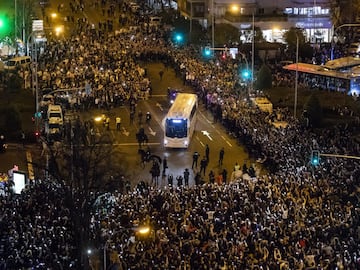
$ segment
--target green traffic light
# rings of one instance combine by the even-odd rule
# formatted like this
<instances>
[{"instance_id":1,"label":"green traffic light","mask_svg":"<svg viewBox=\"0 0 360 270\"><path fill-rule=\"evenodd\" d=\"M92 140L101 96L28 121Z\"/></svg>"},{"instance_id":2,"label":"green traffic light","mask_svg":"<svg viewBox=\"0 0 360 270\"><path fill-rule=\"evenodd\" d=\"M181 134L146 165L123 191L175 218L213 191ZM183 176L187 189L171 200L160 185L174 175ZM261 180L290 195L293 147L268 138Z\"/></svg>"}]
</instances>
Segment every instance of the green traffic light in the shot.
<instances>
[{"instance_id":1,"label":"green traffic light","mask_svg":"<svg viewBox=\"0 0 360 270\"><path fill-rule=\"evenodd\" d=\"M311 162L312 165L315 166L319 165L320 161L320 152L318 151L312 151Z\"/></svg>"},{"instance_id":2,"label":"green traffic light","mask_svg":"<svg viewBox=\"0 0 360 270\"><path fill-rule=\"evenodd\" d=\"M176 40L177 42L181 42L182 40L182 35L178 34L176 36Z\"/></svg>"},{"instance_id":3,"label":"green traffic light","mask_svg":"<svg viewBox=\"0 0 360 270\"><path fill-rule=\"evenodd\" d=\"M0 14L0 37L3 36L9 35L10 33L10 25L9 20L7 16L3 14Z\"/></svg>"},{"instance_id":4,"label":"green traffic light","mask_svg":"<svg viewBox=\"0 0 360 270\"><path fill-rule=\"evenodd\" d=\"M246 70L243 70L242 73L242 77L245 79L249 79L251 74L250 71Z\"/></svg>"},{"instance_id":5,"label":"green traffic light","mask_svg":"<svg viewBox=\"0 0 360 270\"><path fill-rule=\"evenodd\" d=\"M210 47L205 47L203 51L203 55L206 57L211 57L211 53L212 55Z\"/></svg>"}]
</instances>

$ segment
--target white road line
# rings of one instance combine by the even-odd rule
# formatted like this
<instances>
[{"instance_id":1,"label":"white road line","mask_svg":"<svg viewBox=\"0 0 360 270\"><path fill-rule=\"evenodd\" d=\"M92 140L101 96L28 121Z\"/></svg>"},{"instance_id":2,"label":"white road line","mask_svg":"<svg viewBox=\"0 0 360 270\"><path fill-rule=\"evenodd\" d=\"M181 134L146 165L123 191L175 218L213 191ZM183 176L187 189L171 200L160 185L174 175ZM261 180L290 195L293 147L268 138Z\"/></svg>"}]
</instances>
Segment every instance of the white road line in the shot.
<instances>
[{"instance_id":1,"label":"white road line","mask_svg":"<svg viewBox=\"0 0 360 270\"><path fill-rule=\"evenodd\" d=\"M140 144L136 143L115 143L111 145L118 146L137 146ZM145 145L151 145L155 146L156 145L160 145L160 143L148 143Z\"/></svg>"},{"instance_id":2,"label":"white road line","mask_svg":"<svg viewBox=\"0 0 360 270\"><path fill-rule=\"evenodd\" d=\"M132 143L114 143L110 144L108 143L99 144L93 145L97 147L109 146L107 145L118 146L136 146L140 145L136 142ZM160 143L148 143L145 145L160 145ZM83 147L85 146L84 144L80 144L78 145ZM68 146L70 145L66 144L64 145Z\"/></svg>"},{"instance_id":3,"label":"white road line","mask_svg":"<svg viewBox=\"0 0 360 270\"><path fill-rule=\"evenodd\" d=\"M221 138L231 147L232 147L232 145L222 134Z\"/></svg>"},{"instance_id":4,"label":"white road line","mask_svg":"<svg viewBox=\"0 0 360 270\"><path fill-rule=\"evenodd\" d=\"M32 180L36 179L35 178L34 175L34 171L32 161L32 156L30 151L26 151L27 164L28 170L29 179Z\"/></svg>"},{"instance_id":5,"label":"white road line","mask_svg":"<svg viewBox=\"0 0 360 270\"><path fill-rule=\"evenodd\" d=\"M203 147L206 145L200 140L198 136L196 136L196 138Z\"/></svg>"},{"instance_id":6,"label":"white road line","mask_svg":"<svg viewBox=\"0 0 360 270\"><path fill-rule=\"evenodd\" d=\"M116 140L116 137L113 130L111 130L111 134L113 138L111 139Z\"/></svg>"},{"instance_id":7,"label":"white road line","mask_svg":"<svg viewBox=\"0 0 360 270\"><path fill-rule=\"evenodd\" d=\"M199 112L206 121L210 124L211 124L212 127L215 127L212 125L212 121L208 120L206 116L200 111Z\"/></svg>"}]
</instances>

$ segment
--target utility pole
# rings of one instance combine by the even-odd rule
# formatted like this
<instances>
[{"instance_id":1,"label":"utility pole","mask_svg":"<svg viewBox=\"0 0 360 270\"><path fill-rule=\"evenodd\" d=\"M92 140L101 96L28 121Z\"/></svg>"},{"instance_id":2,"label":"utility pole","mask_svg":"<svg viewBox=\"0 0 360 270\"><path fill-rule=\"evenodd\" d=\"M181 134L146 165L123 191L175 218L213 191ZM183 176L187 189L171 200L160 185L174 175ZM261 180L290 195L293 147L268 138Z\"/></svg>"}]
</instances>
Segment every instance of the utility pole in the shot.
<instances>
[{"instance_id":1,"label":"utility pole","mask_svg":"<svg viewBox=\"0 0 360 270\"><path fill-rule=\"evenodd\" d=\"M254 55L255 37L255 23L254 10L252 10L252 51L251 68L251 91L253 91L254 87Z\"/></svg>"},{"instance_id":2,"label":"utility pole","mask_svg":"<svg viewBox=\"0 0 360 270\"><path fill-rule=\"evenodd\" d=\"M214 4L214 0L211 1L212 5L211 9L212 17L212 48L215 48L215 44L213 43L215 43L214 38L215 32L214 34L215 22L215 15Z\"/></svg>"},{"instance_id":3,"label":"utility pole","mask_svg":"<svg viewBox=\"0 0 360 270\"><path fill-rule=\"evenodd\" d=\"M297 34L296 35L296 65L295 82L295 89L294 106L294 118L296 118L297 106L298 87L298 64L299 46L299 38Z\"/></svg>"}]
</instances>

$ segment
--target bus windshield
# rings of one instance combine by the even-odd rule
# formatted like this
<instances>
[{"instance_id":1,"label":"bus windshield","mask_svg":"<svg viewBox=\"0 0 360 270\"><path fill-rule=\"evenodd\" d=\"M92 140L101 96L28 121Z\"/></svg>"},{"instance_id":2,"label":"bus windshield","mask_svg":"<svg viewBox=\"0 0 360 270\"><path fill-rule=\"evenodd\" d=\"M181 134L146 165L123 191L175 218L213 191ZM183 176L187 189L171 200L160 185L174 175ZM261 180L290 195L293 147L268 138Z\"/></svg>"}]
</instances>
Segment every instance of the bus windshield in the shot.
<instances>
[{"instance_id":1,"label":"bus windshield","mask_svg":"<svg viewBox=\"0 0 360 270\"><path fill-rule=\"evenodd\" d=\"M166 122L166 128L165 133L166 137L173 138L183 138L187 137L187 120L185 119L167 119Z\"/></svg>"}]
</instances>

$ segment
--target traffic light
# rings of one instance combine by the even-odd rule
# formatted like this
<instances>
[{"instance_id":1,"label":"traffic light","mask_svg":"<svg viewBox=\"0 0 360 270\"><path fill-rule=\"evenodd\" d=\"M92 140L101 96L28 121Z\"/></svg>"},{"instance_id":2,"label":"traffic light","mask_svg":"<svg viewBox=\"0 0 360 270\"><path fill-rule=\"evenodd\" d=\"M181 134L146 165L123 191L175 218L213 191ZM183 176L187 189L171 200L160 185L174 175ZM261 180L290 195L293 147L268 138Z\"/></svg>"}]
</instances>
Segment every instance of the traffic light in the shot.
<instances>
[{"instance_id":1,"label":"traffic light","mask_svg":"<svg viewBox=\"0 0 360 270\"><path fill-rule=\"evenodd\" d=\"M245 81L246 80L250 79L251 75L251 73L248 69L244 69L243 71L242 69L242 77Z\"/></svg>"},{"instance_id":2,"label":"traffic light","mask_svg":"<svg viewBox=\"0 0 360 270\"><path fill-rule=\"evenodd\" d=\"M35 112L34 117L37 118L41 118L42 117L42 113L40 112Z\"/></svg>"},{"instance_id":3,"label":"traffic light","mask_svg":"<svg viewBox=\"0 0 360 270\"><path fill-rule=\"evenodd\" d=\"M184 37L180 34L176 34L175 39L178 43L182 42L183 38Z\"/></svg>"},{"instance_id":4,"label":"traffic light","mask_svg":"<svg viewBox=\"0 0 360 270\"><path fill-rule=\"evenodd\" d=\"M311 156L311 163L314 167L315 166L319 165L320 161L320 152L317 150L313 150Z\"/></svg>"},{"instance_id":5,"label":"traffic light","mask_svg":"<svg viewBox=\"0 0 360 270\"><path fill-rule=\"evenodd\" d=\"M10 34L10 23L8 17L4 14L0 14L0 37L2 37Z\"/></svg>"},{"instance_id":6,"label":"traffic light","mask_svg":"<svg viewBox=\"0 0 360 270\"><path fill-rule=\"evenodd\" d=\"M204 49L203 54L205 57L210 57L211 55L211 48L208 46L207 45Z\"/></svg>"},{"instance_id":7,"label":"traffic light","mask_svg":"<svg viewBox=\"0 0 360 270\"><path fill-rule=\"evenodd\" d=\"M172 38L175 45L178 46L182 45L184 42L184 35L182 33L176 32L172 34L174 35L173 36Z\"/></svg>"}]
</instances>

